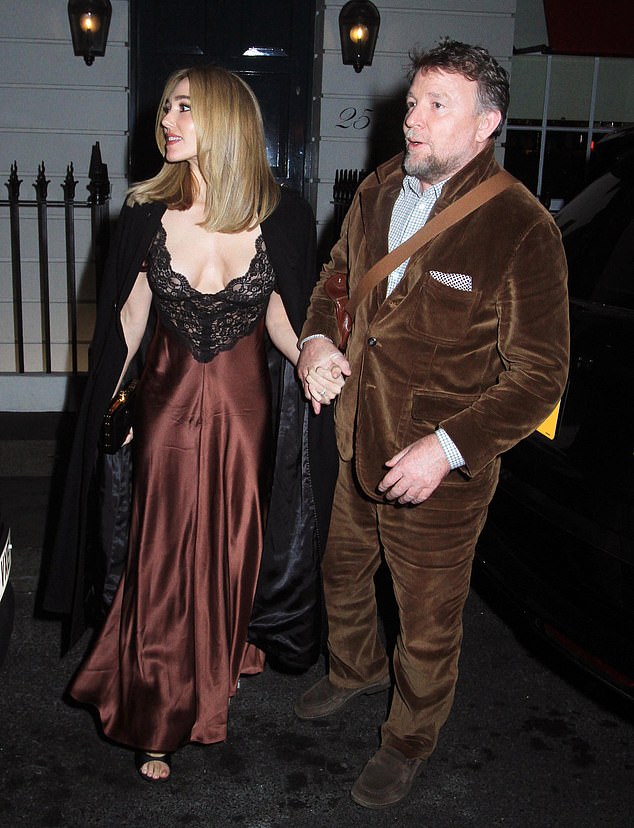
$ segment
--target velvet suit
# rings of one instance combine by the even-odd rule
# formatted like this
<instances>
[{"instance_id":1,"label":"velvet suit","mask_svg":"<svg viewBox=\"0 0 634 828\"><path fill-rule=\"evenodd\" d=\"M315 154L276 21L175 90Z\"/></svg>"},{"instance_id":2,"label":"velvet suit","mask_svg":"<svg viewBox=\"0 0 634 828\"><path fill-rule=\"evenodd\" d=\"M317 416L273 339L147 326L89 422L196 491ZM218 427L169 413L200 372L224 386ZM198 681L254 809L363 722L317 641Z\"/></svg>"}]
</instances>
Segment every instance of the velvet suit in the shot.
<instances>
[{"instance_id":1,"label":"velvet suit","mask_svg":"<svg viewBox=\"0 0 634 828\"><path fill-rule=\"evenodd\" d=\"M329 624L330 682L352 689L385 676L388 660L378 637L373 578L382 553L390 570L401 619L394 659L395 691L389 716L383 727L383 740L411 758L426 758L432 751L453 699L462 632L462 612L468 589L474 547L497 483L500 454L531 433L550 412L563 393L568 363L567 269L559 231L547 212L518 181L412 255L402 280L387 299L385 280L360 304L346 353L352 370L337 401L335 415L337 442L341 460L323 572ZM334 309L322 286L332 271L347 272L350 290L371 266L386 253L391 212L403 180L402 155L383 164L361 184L312 298L302 337L321 332L336 340ZM403 507L386 502L377 490L388 458L442 426L464 456L465 466L449 473L429 499L417 506ZM445 184L431 216L498 171L491 143ZM433 273L470 275L472 291L457 290L433 278Z\"/></svg>"}]
</instances>

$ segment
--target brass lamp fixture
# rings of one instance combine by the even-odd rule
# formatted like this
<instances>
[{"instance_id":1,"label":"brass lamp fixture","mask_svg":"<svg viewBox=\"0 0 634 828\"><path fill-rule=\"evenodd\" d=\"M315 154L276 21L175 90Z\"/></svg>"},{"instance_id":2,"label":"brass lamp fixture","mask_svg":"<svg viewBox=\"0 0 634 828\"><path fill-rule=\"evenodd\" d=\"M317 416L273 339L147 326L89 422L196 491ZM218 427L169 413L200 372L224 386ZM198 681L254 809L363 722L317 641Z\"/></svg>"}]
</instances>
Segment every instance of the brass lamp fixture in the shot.
<instances>
[{"instance_id":1,"label":"brass lamp fixture","mask_svg":"<svg viewBox=\"0 0 634 828\"><path fill-rule=\"evenodd\" d=\"M375 5L369 0L351 0L342 7L339 16L339 25L343 65L353 65L356 73L361 72L363 66L371 66L380 24L380 15Z\"/></svg>"},{"instance_id":2,"label":"brass lamp fixture","mask_svg":"<svg viewBox=\"0 0 634 828\"><path fill-rule=\"evenodd\" d=\"M111 0L68 0L68 13L75 56L83 56L87 65L91 65L94 61L95 56L104 56L112 11Z\"/></svg>"}]
</instances>

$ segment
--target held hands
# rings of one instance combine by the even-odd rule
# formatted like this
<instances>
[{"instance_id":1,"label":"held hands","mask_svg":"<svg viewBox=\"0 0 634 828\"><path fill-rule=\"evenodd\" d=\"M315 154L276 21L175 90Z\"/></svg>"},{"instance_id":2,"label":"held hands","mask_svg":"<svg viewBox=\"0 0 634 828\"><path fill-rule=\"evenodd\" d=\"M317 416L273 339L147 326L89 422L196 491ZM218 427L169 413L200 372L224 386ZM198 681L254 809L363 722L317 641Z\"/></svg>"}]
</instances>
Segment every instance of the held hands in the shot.
<instances>
[{"instance_id":1,"label":"held hands","mask_svg":"<svg viewBox=\"0 0 634 828\"><path fill-rule=\"evenodd\" d=\"M346 377L350 375L351 369L348 361L329 339L317 338L304 343L297 365L297 374L302 383L305 396L311 402L315 415L320 413L322 404L330 404L340 392L345 382Z\"/></svg>"},{"instance_id":2,"label":"held hands","mask_svg":"<svg viewBox=\"0 0 634 828\"><path fill-rule=\"evenodd\" d=\"M378 485L379 491L383 493L387 500L405 504L420 504L429 497L449 472L450 468L446 455L435 434L430 434L408 446L385 463L389 470Z\"/></svg>"}]
</instances>

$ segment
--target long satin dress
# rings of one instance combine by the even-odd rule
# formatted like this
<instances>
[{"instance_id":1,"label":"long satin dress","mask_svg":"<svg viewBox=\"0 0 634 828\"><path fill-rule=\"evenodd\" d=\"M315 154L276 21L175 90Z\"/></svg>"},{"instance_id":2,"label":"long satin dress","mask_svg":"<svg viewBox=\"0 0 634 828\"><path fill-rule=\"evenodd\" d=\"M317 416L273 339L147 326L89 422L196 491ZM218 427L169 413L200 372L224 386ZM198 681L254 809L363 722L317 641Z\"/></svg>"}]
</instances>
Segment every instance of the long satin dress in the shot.
<instances>
[{"instance_id":1,"label":"long satin dress","mask_svg":"<svg viewBox=\"0 0 634 828\"><path fill-rule=\"evenodd\" d=\"M233 280L218 294L201 294L172 269L162 226L148 255L148 278L158 312L158 322L138 389L134 429L134 484L128 558L125 572L102 632L69 689L75 700L97 706L105 734L113 740L145 751L172 751L189 742L212 743L226 739L228 702L235 693L240 674L254 674L263 670L264 654L246 640L261 554L264 502L270 447L270 385L264 347L264 313L276 280L261 237L256 241L256 253L246 274Z\"/></svg>"}]
</instances>

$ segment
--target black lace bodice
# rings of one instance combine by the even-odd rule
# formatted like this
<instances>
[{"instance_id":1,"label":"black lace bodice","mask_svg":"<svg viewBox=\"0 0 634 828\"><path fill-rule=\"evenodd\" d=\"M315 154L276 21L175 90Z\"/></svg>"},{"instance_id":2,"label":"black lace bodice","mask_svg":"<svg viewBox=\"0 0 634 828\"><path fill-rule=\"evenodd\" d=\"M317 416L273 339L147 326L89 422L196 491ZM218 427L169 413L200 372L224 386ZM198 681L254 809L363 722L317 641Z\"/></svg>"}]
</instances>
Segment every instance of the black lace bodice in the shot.
<instances>
[{"instance_id":1,"label":"black lace bodice","mask_svg":"<svg viewBox=\"0 0 634 828\"><path fill-rule=\"evenodd\" d=\"M200 362L209 362L217 353L230 349L237 340L249 334L265 312L269 298L275 286L275 274L268 258L262 235L256 239L256 252L246 273L233 279L220 291L210 294L202 293L192 288L185 276L172 270L170 253L166 247L166 231L161 224L149 251L147 277L154 296L162 322L174 330L188 346L196 360Z\"/></svg>"}]
</instances>

